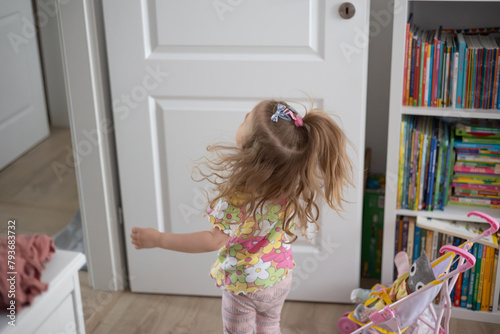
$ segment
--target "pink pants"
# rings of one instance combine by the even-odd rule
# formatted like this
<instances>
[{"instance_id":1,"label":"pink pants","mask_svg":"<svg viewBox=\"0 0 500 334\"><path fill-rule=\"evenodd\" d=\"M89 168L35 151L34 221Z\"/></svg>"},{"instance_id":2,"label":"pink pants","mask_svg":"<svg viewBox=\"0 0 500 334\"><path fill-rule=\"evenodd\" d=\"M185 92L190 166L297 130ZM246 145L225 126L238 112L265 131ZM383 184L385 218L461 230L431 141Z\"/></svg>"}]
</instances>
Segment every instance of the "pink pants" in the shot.
<instances>
[{"instance_id":1,"label":"pink pants","mask_svg":"<svg viewBox=\"0 0 500 334\"><path fill-rule=\"evenodd\" d=\"M258 334L280 334L280 316L283 305L291 287L292 275L290 271L287 277L273 286L251 293L238 295L223 289L222 302L222 313L224 333L237 334L257 333Z\"/></svg>"}]
</instances>

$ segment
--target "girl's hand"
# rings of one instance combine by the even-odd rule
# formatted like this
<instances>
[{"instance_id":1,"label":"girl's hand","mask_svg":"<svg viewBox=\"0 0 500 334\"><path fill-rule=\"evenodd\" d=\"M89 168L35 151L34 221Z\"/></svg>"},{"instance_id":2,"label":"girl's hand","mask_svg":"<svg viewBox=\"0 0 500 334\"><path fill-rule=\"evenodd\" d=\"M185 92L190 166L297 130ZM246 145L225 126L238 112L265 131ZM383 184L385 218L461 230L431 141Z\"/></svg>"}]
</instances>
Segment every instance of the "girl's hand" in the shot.
<instances>
[{"instance_id":1,"label":"girl's hand","mask_svg":"<svg viewBox=\"0 0 500 334\"><path fill-rule=\"evenodd\" d=\"M130 236L132 240L131 241L136 249L159 247L160 232L152 228L142 228L134 227Z\"/></svg>"}]
</instances>

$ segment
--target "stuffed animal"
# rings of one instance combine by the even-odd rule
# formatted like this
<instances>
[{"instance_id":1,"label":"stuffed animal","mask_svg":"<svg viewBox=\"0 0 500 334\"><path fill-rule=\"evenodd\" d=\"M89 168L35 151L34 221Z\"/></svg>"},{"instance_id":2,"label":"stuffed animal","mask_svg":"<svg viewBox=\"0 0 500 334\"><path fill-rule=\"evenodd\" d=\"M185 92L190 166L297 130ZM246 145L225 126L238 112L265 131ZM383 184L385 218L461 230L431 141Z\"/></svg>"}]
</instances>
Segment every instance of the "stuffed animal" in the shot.
<instances>
[{"instance_id":1,"label":"stuffed animal","mask_svg":"<svg viewBox=\"0 0 500 334\"><path fill-rule=\"evenodd\" d=\"M372 290L360 289L355 289L351 294L351 300L354 302L362 302L356 308L354 312L354 317L360 322L365 323L369 321L369 315L375 311L382 309L390 298L391 303L401 299L423 287L427 284L435 280L435 276L432 269L430 262L425 252L416 260L408 271L409 265L407 254L405 252L401 252L396 255L395 260L396 266L398 270L398 277L390 288L381 294L386 294L386 299L377 297L373 298Z\"/></svg>"}]
</instances>

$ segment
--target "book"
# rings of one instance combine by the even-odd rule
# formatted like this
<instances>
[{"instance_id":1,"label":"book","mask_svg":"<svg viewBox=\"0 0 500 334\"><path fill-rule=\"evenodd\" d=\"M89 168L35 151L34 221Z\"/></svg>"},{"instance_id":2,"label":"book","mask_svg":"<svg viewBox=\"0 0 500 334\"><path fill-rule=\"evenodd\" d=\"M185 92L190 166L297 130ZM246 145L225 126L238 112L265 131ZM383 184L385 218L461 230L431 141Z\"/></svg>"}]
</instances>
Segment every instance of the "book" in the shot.
<instances>
[{"instance_id":1,"label":"book","mask_svg":"<svg viewBox=\"0 0 500 334\"><path fill-rule=\"evenodd\" d=\"M407 123L405 116L401 123L400 138L400 149L399 160L398 177L397 200L397 208L400 209L401 207L401 203L403 195L402 193L403 191L404 172L405 162L404 156L405 152L405 134Z\"/></svg>"},{"instance_id":2,"label":"book","mask_svg":"<svg viewBox=\"0 0 500 334\"><path fill-rule=\"evenodd\" d=\"M494 163L500 163L500 157L494 157L479 155L458 154L457 157L457 161L468 162L484 162L489 163L487 162Z\"/></svg>"},{"instance_id":3,"label":"book","mask_svg":"<svg viewBox=\"0 0 500 334\"><path fill-rule=\"evenodd\" d=\"M492 267L492 250L494 255L494 249L490 247L486 247L484 263L484 279L483 290L481 299L481 303L480 310L483 311L489 311L489 299L491 286L492 274L491 265Z\"/></svg>"},{"instance_id":4,"label":"book","mask_svg":"<svg viewBox=\"0 0 500 334\"><path fill-rule=\"evenodd\" d=\"M463 273L464 272L460 273L456 282L454 289L455 290L454 297L452 301L455 307L460 307L461 301L462 284L463 278Z\"/></svg>"},{"instance_id":5,"label":"book","mask_svg":"<svg viewBox=\"0 0 500 334\"><path fill-rule=\"evenodd\" d=\"M480 251L478 251L478 258L480 254L480 259L477 259L480 263L479 281L476 299L476 306L475 310L481 310L481 306L483 290L484 286L484 278L486 263L485 264L486 251L487 247L480 245Z\"/></svg>"},{"instance_id":6,"label":"book","mask_svg":"<svg viewBox=\"0 0 500 334\"><path fill-rule=\"evenodd\" d=\"M467 305L467 309L473 310L474 296L474 287L476 286L475 281L476 283L476 275L477 261L476 263L470 270L470 274L468 292ZM473 256L477 259L477 253L479 245L478 243L475 243L472 248L472 252Z\"/></svg>"},{"instance_id":7,"label":"book","mask_svg":"<svg viewBox=\"0 0 500 334\"><path fill-rule=\"evenodd\" d=\"M467 308L468 293L469 285L469 279L471 270L465 270L467 271L463 272L462 285L461 295L460 304L459 306L462 308Z\"/></svg>"},{"instance_id":8,"label":"book","mask_svg":"<svg viewBox=\"0 0 500 334\"><path fill-rule=\"evenodd\" d=\"M489 303L490 306L489 309L490 312L493 311L493 306L495 294L496 278L497 269L498 263L498 257L499 251L498 249L494 249L493 261L492 272L493 270L492 282L490 298Z\"/></svg>"},{"instance_id":9,"label":"book","mask_svg":"<svg viewBox=\"0 0 500 334\"><path fill-rule=\"evenodd\" d=\"M482 223L459 221L455 221L432 218L428 218L421 216L417 216L415 225L422 229L427 229L447 234L456 237L471 240L484 232L489 226L489 225ZM498 248L498 240L496 234L492 234L484 237L477 242L494 248Z\"/></svg>"},{"instance_id":10,"label":"book","mask_svg":"<svg viewBox=\"0 0 500 334\"><path fill-rule=\"evenodd\" d=\"M457 164L455 164L454 170L455 172L466 173L488 174L500 174L500 164L496 164L494 168L482 167L473 167Z\"/></svg>"},{"instance_id":11,"label":"book","mask_svg":"<svg viewBox=\"0 0 500 334\"><path fill-rule=\"evenodd\" d=\"M457 89L456 108L463 108L463 96L464 78L465 56L465 49L466 45L465 40L463 33L457 33L457 37L459 52L458 76L457 83Z\"/></svg>"},{"instance_id":12,"label":"book","mask_svg":"<svg viewBox=\"0 0 500 334\"><path fill-rule=\"evenodd\" d=\"M427 208L430 212L433 208L432 203L433 188L434 186L435 176L436 164L437 146L437 142L438 142L436 133L437 125L433 129L431 139L430 155L429 162L429 174L427 180L428 181L427 186L426 198Z\"/></svg>"},{"instance_id":13,"label":"book","mask_svg":"<svg viewBox=\"0 0 500 334\"><path fill-rule=\"evenodd\" d=\"M455 182L451 184L454 187L468 189L488 190L496 191L500 191L500 186L496 186L480 184L463 183L457 182Z\"/></svg>"},{"instance_id":14,"label":"book","mask_svg":"<svg viewBox=\"0 0 500 334\"><path fill-rule=\"evenodd\" d=\"M454 195L459 196L469 197L484 198L488 198L493 199L500 200L500 193L498 192L483 191L479 190L474 190L459 188L455 188L454 191Z\"/></svg>"},{"instance_id":15,"label":"book","mask_svg":"<svg viewBox=\"0 0 500 334\"><path fill-rule=\"evenodd\" d=\"M480 281L481 269L481 261L483 246L482 244L478 244L477 253L475 257L476 257L476 263L475 265L476 269L476 273L474 283L473 295L472 306L472 310L478 310L477 306L478 298L479 285Z\"/></svg>"},{"instance_id":16,"label":"book","mask_svg":"<svg viewBox=\"0 0 500 334\"><path fill-rule=\"evenodd\" d=\"M414 239L414 247L412 261L411 260L412 263L416 261L420 255L421 253L421 228L415 224Z\"/></svg>"},{"instance_id":17,"label":"book","mask_svg":"<svg viewBox=\"0 0 500 334\"><path fill-rule=\"evenodd\" d=\"M437 156L436 174L435 185L435 190L431 193L432 199L432 203L431 208L436 209L434 208L439 208L438 202L439 194L441 186L441 177L444 170L444 166L443 159L444 161L444 156L443 152L445 148L444 137L444 127L440 119L438 125Z\"/></svg>"},{"instance_id":18,"label":"book","mask_svg":"<svg viewBox=\"0 0 500 334\"><path fill-rule=\"evenodd\" d=\"M425 252L427 255L430 261L432 261L434 260L432 252L433 243L434 235L434 231L430 230L426 230L426 237Z\"/></svg>"},{"instance_id":19,"label":"book","mask_svg":"<svg viewBox=\"0 0 500 334\"><path fill-rule=\"evenodd\" d=\"M401 234L401 238L400 242L401 244L401 248L400 250L407 253L408 239L409 219L409 217L405 216L403 217L402 218L402 224L400 227L402 230Z\"/></svg>"},{"instance_id":20,"label":"book","mask_svg":"<svg viewBox=\"0 0 500 334\"><path fill-rule=\"evenodd\" d=\"M468 197L455 196L451 196L449 202L449 204L455 205L470 206L485 207L487 208L500 209L500 201L498 200L482 198Z\"/></svg>"},{"instance_id":21,"label":"book","mask_svg":"<svg viewBox=\"0 0 500 334\"><path fill-rule=\"evenodd\" d=\"M403 105L407 105L407 92L408 88L406 82L407 82L408 72L408 62L407 59L404 63L404 77L403 81L405 84L404 83L403 96ZM411 12L406 26L405 43L405 49L404 54L407 55L409 50L408 46L409 44L410 29L411 23L413 16Z\"/></svg>"},{"instance_id":22,"label":"book","mask_svg":"<svg viewBox=\"0 0 500 334\"><path fill-rule=\"evenodd\" d=\"M409 222L408 229L408 236L407 249L407 253L410 264L411 265L413 261L414 242L415 236L415 230L416 218L414 217L408 217Z\"/></svg>"}]
</instances>

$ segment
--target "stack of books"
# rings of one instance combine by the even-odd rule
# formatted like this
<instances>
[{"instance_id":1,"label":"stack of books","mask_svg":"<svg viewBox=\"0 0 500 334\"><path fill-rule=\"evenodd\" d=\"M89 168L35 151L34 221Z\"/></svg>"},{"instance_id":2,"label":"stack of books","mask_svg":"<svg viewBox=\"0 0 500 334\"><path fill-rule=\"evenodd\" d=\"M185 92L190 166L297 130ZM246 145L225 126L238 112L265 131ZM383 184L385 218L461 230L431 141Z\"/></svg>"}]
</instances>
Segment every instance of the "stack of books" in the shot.
<instances>
[{"instance_id":1,"label":"stack of books","mask_svg":"<svg viewBox=\"0 0 500 334\"><path fill-rule=\"evenodd\" d=\"M400 150L398 178L397 208L415 210L442 210L446 204L451 187L450 183L454 164L454 154L450 140L452 133L452 128L448 123L433 117L422 117L410 115L403 115L400 138Z\"/></svg>"},{"instance_id":2,"label":"stack of books","mask_svg":"<svg viewBox=\"0 0 500 334\"><path fill-rule=\"evenodd\" d=\"M411 14L407 25L406 36L403 90L403 105L414 106L467 108L490 109L500 109L499 89L500 63L500 37L499 28L486 28L455 30L446 30L441 27L436 30L424 30L413 24Z\"/></svg>"},{"instance_id":3,"label":"stack of books","mask_svg":"<svg viewBox=\"0 0 500 334\"><path fill-rule=\"evenodd\" d=\"M449 200L449 204L474 206L500 209L500 124L493 122L482 124L473 124L477 126L458 124L455 129L455 138L452 139L456 157L456 161L454 167L454 174L452 180L453 193Z\"/></svg>"},{"instance_id":4,"label":"stack of books","mask_svg":"<svg viewBox=\"0 0 500 334\"><path fill-rule=\"evenodd\" d=\"M431 261L440 257L439 249L444 245L451 245L458 246L480 234L490 226L483 223L477 223L457 221L451 221L421 217L398 216L396 223L395 253L402 251L407 252L410 262L414 261L424 252ZM475 243L470 251L476 257L476 263L474 267L460 275L451 293L451 299L455 306L480 311L492 311L495 285L498 262L498 236L493 234ZM450 270L454 270L457 264L456 260Z\"/></svg>"}]
</instances>

